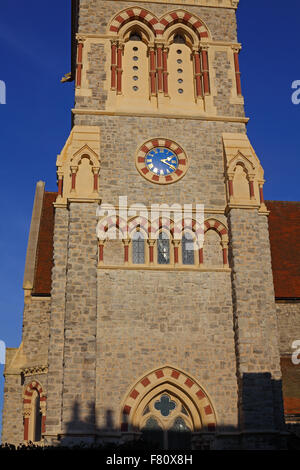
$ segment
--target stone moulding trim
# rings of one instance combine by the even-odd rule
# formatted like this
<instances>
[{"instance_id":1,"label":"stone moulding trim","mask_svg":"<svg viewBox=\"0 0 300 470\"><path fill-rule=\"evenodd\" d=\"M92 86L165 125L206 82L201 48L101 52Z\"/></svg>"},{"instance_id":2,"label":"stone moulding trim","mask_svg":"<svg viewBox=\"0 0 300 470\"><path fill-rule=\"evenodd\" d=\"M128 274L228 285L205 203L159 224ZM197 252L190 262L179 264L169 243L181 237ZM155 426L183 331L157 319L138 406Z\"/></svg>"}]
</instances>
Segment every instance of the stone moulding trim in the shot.
<instances>
[{"instance_id":1,"label":"stone moulding trim","mask_svg":"<svg viewBox=\"0 0 300 470\"><path fill-rule=\"evenodd\" d=\"M228 41L215 40L205 39L205 41L201 41L201 45L204 46L222 46L234 48L241 49L242 47L241 43ZM80 35L76 35L77 39L81 38L86 39L103 39L114 40L117 38L113 35L109 34L86 33L80 33Z\"/></svg>"},{"instance_id":2,"label":"stone moulding trim","mask_svg":"<svg viewBox=\"0 0 300 470\"><path fill-rule=\"evenodd\" d=\"M136 265L132 266L128 265L104 265L99 263L97 267L98 269L105 270L111 269L112 270L139 270L144 271L142 270L161 271L182 271L205 272L218 272L231 273L231 268L222 268L224 267L209 268L202 265L201 267L195 266L196 267L191 266L189 267L179 266L175 265L166 267L162 266L153 265L155 266L140 265Z\"/></svg>"},{"instance_id":3,"label":"stone moulding trim","mask_svg":"<svg viewBox=\"0 0 300 470\"><path fill-rule=\"evenodd\" d=\"M157 0L152 0L153 3L165 4L170 5L175 4L173 5L193 6L204 7L215 8L232 9L236 10L238 8L239 0L221 0L221 5L219 0L202 0L198 1L188 0L184 2L180 0L169 1ZM137 4L136 0L128 0L128 3L132 3ZM148 0L140 0L140 3L149 3Z\"/></svg>"},{"instance_id":4,"label":"stone moulding trim","mask_svg":"<svg viewBox=\"0 0 300 470\"><path fill-rule=\"evenodd\" d=\"M214 208L204 207L204 213L207 214L220 214L224 215L225 213L225 205L224 207ZM123 205L117 205L115 209L119 212L123 210L127 210L129 206ZM172 208L171 212L178 213L182 213L181 209ZM149 206L145 206L148 212L150 213L152 208L148 205ZM196 209L192 208L191 212L192 214L196 213ZM165 210L166 209L158 209L157 212L162 212L162 214Z\"/></svg>"},{"instance_id":5,"label":"stone moulding trim","mask_svg":"<svg viewBox=\"0 0 300 470\"><path fill-rule=\"evenodd\" d=\"M21 369L21 371L25 377L36 375L47 374L48 372L48 365L38 365L40 366L26 367Z\"/></svg>"},{"instance_id":6,"label":"stone moulding trim","mask_svg":"<svg viewBox=\"0 0 300 470\"><path fill-rule=\"evenodd\" d=\"M213 121L230 122L243 123L247 124L249 122L249 118L245 117L223 116L209 115L201 114L203 115L192 115L168 114L158 112L154 113L140 112L138 111L134 113L136 117L151 117L171 119L179 119L196 120ZM128 116L132 117L132 112L120 111L116 112L101 110L85 108L73 108L71 112L75 115L96 115L119 116Z\"/></svg>"},{"instance_id":7,"label":"stone moulding trim","mask_svg":"<svg viewBox=\"0 0 300 470\"><path fill-rule=\"evenodd\" d=\"M67 202L65 203L58 203L54 202L53 205L55 208L59 208L68 209L70 203L94 203L101 204L101 198L88 199L82 198L67 198Z\"/></svg>"},{"instance_id":8,"label":"stone moulding trim","mask_svg":"<svg viewBox=\"0 0 300 470\"><path fill-rule=\"evenodd\" d=\"M205 390L199 385L197 380L184 372L172 366L163 366L152 371L140 378L128 391L121 407L121 431L135 431L139 417L143 411L140 405L147 402L147 398L156 393L156 390L169 389L176 389L178 393L184 401L184 396L190 400L193 405L194 411L193 419L196 431L203 430L211 432L215 432L217 423L215 410L209 397Z\"/></svg>"},{"instance_id":9,"label":"stone moulding trim","mask_svg":"<svg viewBox=\"0 0 300 470\"><path fill-rule=\"evenodd\" d=\"M233 209L242 209L253 210L257 210L259 215L269 215L270 213L270 211L260 210L260 206L256 204L250 205L228 204L225 210L225 214L227 215L230 210Z\"/></svg>"}]
</instances>

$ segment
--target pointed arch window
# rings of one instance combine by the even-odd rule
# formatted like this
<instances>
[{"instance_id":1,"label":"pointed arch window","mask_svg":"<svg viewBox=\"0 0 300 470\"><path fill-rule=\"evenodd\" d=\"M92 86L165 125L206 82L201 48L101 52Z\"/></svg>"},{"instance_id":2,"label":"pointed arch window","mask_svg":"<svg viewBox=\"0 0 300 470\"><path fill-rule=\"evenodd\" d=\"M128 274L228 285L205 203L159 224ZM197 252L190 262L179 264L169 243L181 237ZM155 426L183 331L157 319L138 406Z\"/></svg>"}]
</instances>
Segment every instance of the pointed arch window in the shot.
<instances>
[{"instance_id":1,"label":"pointed arch window","mask_svg":"<svg viewBox=\"0 0 300 470\"><path fill-rule=\"evenodd\" d=\"M133 235L132 240L132 260L133 264L145 264L145 240L143 235L140 231L136 231Z\"/></svg>"},{"instance_id":2,"label":"pointed arch window","mask_svg":"<svg viewBox=\"0 0 300 470\"><path fill-rule=\"evenodd\" d=\"M163 231L159 233L159 236L157 242L157 263L163 265L170 264L170 238L168 234Z\"/></svg>"},{"instance_id":3,"label":"pointed arch window","mask_svg":"<svg viewBox=\"0 0 300 470\"><path fill-rule=\"evenodd\" d=\"M146 441L150 443L154 444L162 449L188 449L190 446L191 433L193 429L193 424L190 414L179 398L168 392L164 392L151 400L147 405L143 414L141 430Z\"/></svg>"},{"instance_id":4,"label":"pointed arch window","mask_svg":"<svg viewBox=\"0 0 300 470\"><path fill-rule=\"evenodd\" d=\"M177 101L180 100L186 102L186 100L195 100L194 89L194 75L192 51L193 41L185 32L180 29L174 32L170 39L168 58L169 86L170 98Z\"/></svg>"},{"instance_id":5,"label":"pointed arch window","mask_svg":"<svg viewBox=\"0 0 300 470\"><path fill-rule=\"evenodd\" d=\"M142 40L140 34L139 34L136 32L132 32L129 37L129 40L132 41L140 41Z\"/></svg>"},{"instance_id":6,"label":"pointed arch window","mask_svg":"<svg viewBox=\"0 0 300 470\"><path fill-rule=\"evenodd\" d=\"M175 34L174 39L173 43L174 42L176 44L186 44L186 41L184 36L180 34Z\"/></svg>"},{"instance_id":7,"label":"pointed arch window","mask_svg":"<svg viewBox=\"0 0 300 470\"><path fill-rule=\"evenodd\" d=\"M195 261L194 240L194 239L193 235L188 232L184 232L183 236L182 237L182 264L185 265L194 265Z\"/></svg>"},{"instance_id":8,"label":"pointed arch window","mask_svg":"<svg viewBox=\"0 0 300 470\"><path fill-rule=\"evenodd\" d=\"M118 49L117 66L116 71L118 74L119 80L117 86L117 93L123 95L124 99L127 104L131 104L134 99L139 106L142 101L148 101L149 97L149 56L148 52L149 36L147 28L140 22L133 26L125 26L120 33L117 49Z\"/></svg>"},{"instance_id":9,"label":"pointed arch window","mask_svg":"<svg viewBox=\"0 0 300 470\"><path fill-rule=\"evenodd\" d=\"M32 393L31 404L29 423L29 431L28 440L34 442L40 442L42 434L42 415L39 392L35 388Z\"/></svg>"}]
</instances>

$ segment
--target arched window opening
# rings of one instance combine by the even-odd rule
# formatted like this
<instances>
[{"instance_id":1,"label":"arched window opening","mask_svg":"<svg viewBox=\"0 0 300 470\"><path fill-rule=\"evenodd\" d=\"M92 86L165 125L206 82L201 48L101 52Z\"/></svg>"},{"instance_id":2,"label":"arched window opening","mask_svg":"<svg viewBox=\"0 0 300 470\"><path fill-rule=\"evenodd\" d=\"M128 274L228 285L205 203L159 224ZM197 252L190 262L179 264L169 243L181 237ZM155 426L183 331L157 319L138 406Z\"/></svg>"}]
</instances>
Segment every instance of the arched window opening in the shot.
<instances>
[{"instance_id":1,"label":"arched window opening","mask_svg":"<svg viewBox=\"0 0 300 470\"><path fill-rule=\"evenodd\" d=\"M214 229L208 229L205 234L203 247L204 265L211 267L215 266L222 267L223 265L223 256L222 252L221 239L219 233Z\"/></svg>"},{"instance_id":2,"label":"arched window opening","mask_svg":"<svg viewBox=\"0 0 300 470\"><path fill-rule=\"evenodd\" d=\"M169 238L171 238L164 232L160 232L157 242L157 258L158 264L160 264L165 265L170 263L170 242Z\"/></svg>"},{"instance_id":3,"label":"arched window opening","mask_svg":"<svg viewBox=\"0 0 300 470\"><path fill-rule=\"evenodd\" d=\"M133 235L132 240L132 260L133 264L145 264L145 240L143 234L140 232L136 231Z\"/></svg>"},{"instance_id":4,"label":"arched window opening","mask_svg":"<svg viewBox=\"0 0 300 470\"><path fill-rule=\"evenodd\" d=\"M42 431L42 414L40 404L40 396L37 390L34 390L32 396L31 408L29 429L30 431L29 436L29 440L33 442L37 442L41 441Z\"/></svg>"},{"instance_id":5,"label":"arched window opening","mask_svg":"<svg viewBox=\"0 0 300 470\"><path fill-rule=\"evenodd\" d=\"M186 44L186 41L184 36L180 34L175 34L173 42L176 44Z\"/></svg>"},{"instance_id":6,"label":"arched window opening","mask_svg":"<svg viewBox=\"0 0 300 470\"><path fill-rule=\"evenodd\" d=\"M194 265L195 261L194 241L193 236L189 232L185 232L182 237L182 264L185 265Z\"/></svg>"},{"instance_id":7,"label":"arched window opening","mask_svg":"<svg viewBox=\"0 0 300 470\"><path fill-rule=\"evenodd\" d=\"M141 41L142 39L139 33L135 32L131 32L130 37L129 35L129 40L132 41Z\"/></svg>"},{"instance_id":8,"label":"arched window opening","mask_svg":"<svg viewBox=\"0 0 300 470\"><path fill-rule=\"evenodd\" d=\"M169 84L169 91L170 97L173 102L177 102L183 105L189 101L193 103L195 99L194 82L194 69L192 51L192 43L191 38L187 38L187 36L180 32L175 33L175 34L170 42L168 58Z\"/></svg>"},{"instance_id":9,"label":"arched window opening","mask_svg":"<svg viewBox=\"0 0 300 470\"><path fill-rule=\"evenodd\" d=\"M193 424L191 416L187 408L178 397L172 394L168 391L164 391L151 400L146 406L142 415L141 431L145 440L150 444L155 445L161 449L186 449L190 448L191 433L193 430Z\"/></svg>"},{"instance_id":10,"label":"arched window opening","mask_svg":"<svg viewBox=\"0 0 300 470\"><path fill-rule=\"evenodd\" d=\"M132 99L136 101L136 105L141 106L149 100L149 58L147 54L148 48L147 41L147 34L145 34L141 31L134 30L125 34L125 40L123 60L122 89L122 93L125 99L128 103L132 103Z\"/></svg>"}]
</instances>

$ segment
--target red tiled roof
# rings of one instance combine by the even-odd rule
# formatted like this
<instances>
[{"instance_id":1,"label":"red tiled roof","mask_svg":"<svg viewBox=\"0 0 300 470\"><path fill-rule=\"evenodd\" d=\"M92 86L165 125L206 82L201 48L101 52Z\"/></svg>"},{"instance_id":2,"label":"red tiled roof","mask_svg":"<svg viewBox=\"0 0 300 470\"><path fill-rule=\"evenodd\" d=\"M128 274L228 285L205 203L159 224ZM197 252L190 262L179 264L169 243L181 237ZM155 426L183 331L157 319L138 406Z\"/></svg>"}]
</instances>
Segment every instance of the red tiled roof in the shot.
<instances>
[{"instance_id":1,"label":"red tiled roof","mask_svg":"<svg viewBox=\"0 0 300 470\"><path fill-rule=\"evenodd\" d=\"M51 290L51 273L53 265L53 243L54 221L54 210L53 203L57 197L57 192L45 192L44 195L42 211L40 223L35 270L33 293L41 295L50 294Z\"/></svg>"},{"instance_id":2,"label":"red tiled roof","mask_svg":"<svg viewBox=\"0 0 300 470\"><path fill-rule=\"evenodd\" d=\"M275 295L276 298L300 298L300 202L266 201L266 206L270 212L269 219L269 227L271 250Z\"/></svg>"}]
</instances>

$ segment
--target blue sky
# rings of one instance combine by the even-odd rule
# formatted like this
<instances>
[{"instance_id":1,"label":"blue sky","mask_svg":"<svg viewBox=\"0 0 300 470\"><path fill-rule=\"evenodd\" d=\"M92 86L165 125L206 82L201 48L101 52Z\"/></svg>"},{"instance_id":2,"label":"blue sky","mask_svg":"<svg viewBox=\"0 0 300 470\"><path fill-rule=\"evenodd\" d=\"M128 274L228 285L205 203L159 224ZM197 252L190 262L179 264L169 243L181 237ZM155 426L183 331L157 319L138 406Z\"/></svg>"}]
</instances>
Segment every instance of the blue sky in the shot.
<instances>
[{"instance_id":1,"label":"blue sky","mask_svg":"<svg viewBox=\"0 0 300 470\"><path fill-rule=\"evenodd\" d=\"M36 181L41 180L46 181L46 190L56 191L56 158L69 134L71 122L70 110L73 106L73 83L60 84L61 77L70 71L70 0L53 0L47 3L36 0L20 0L16 2L2 2L0 20L0 79L6 83L7 93L7 105L0 105L1 175L0 199L2 228L0 237L1 261L0 278L2 294L0 300L0 338L9 347L18 347L21 340L23 301L22 283L28 235ZM240 56L242 87L246 106L246 115L251 118L248 127L248 136L265 169L265 198L276 200L300 200L299 187L299 140L300 106L293 105L291 100L292 90L291 85L294 80L300 80L300 67L298 54L300 5L298 0L289 0L284 8L280 0L241 0L238 12L238 37L243 46ZM1 415L4 382L2 376L3 368L0 364L0 411Z\"/></svg>"}]
</instances>

